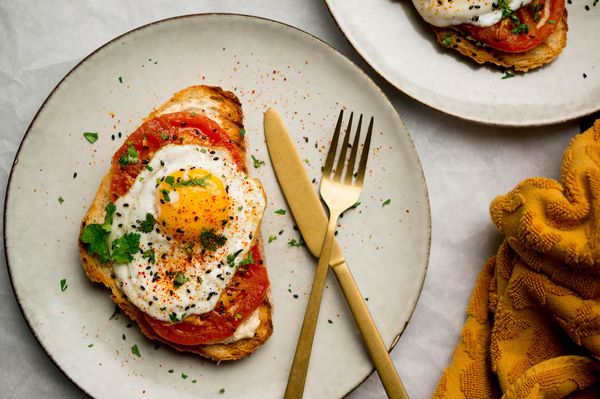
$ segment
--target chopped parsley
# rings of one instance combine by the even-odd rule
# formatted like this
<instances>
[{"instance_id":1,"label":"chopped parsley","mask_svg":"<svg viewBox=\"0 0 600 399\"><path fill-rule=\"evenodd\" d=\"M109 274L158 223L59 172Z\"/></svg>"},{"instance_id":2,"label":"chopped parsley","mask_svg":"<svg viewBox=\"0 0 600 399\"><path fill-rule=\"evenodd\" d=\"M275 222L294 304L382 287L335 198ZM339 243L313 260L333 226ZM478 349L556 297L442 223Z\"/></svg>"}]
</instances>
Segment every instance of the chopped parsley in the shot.
<instances>
[{"instance_id":1,"label":"chopped parsley","mask_svg":"<svg viewBox=\"0 0 600 399\"><path fill-rule=\"evenodd\" d=\"M452 44L452 40L453 34L447 34L443 40L442 43L443 46L448 47Z\"/></svg>"},{"instance_id":2,"label":"chopped parsley","mask_svg":"<svg viewBox=\"0 0 600 399\"><path fill-rule=\"evenodd\" d=\"M236 314L234 315L236 316L234 316L236 320L241 320L242 318L242 314L238 313Z\"/></svg>"},{"instance_id":3,"label":"chopped parsley","mask_svg":"<svg viewBox=\"0 0 600 399\"><path fill-rule=\"evenodd\" d=\"M162 132L160 135L160 137L164 140L168 140L169 137L167 133L166 132Z\"/></svg>"},{"instance_id":4,"label":"chopped parsley","mask_svg":"<svg viewBox=\"0 0 600 399\"><path fill-rule=\"evenodd\" d=\"M90 143L92 144L96 142L97 141L99 136L97 132L84 132L83 135L86 140Z\"/></svg>"},{"instance_id":5,"label":"chopped parsley","mask_svg":"<svg viewBox=\"0 0 600 399\"><path fill-rule=\"evenodd\" d=\"M123 80L121 76L119 76L118 79L119 83L121 83L122 85L123 81Z\"/></svg>"},{"instance_id":6,"label":"chopped parsley","mask_svg":"<svg viewBox=\"0 0 600 399\"><path fill-rule=\"evenodd\" d=\"M152 214L148 213L147 212L145 220L141 222L137 229L138 230L144 233L148 233L152 231L156 223L156 220Z\"/></svg>"},{"instance_id":7,"label":"chopped parsley","mask_svg":"<svg viewBox=\"0 0 600 399\"><path fill-rule=\"evenodd\" d=\"M58 199L59 204L63 204L64 202L64 200L62 196L59 196Z\"/></svg>"},{"instance_id":8,"label":"chopped parsley","mask_svg":"<svg viewBox=\"0 0 600 399\"><path fill-rule=\"evenodd\" d=\"M195 379L191 381L191 383L196 384L197 382L197 380Z\"/></svg>"},{"instance_id":9,"label":"chopped parsley","mask_svg":"<svg viewBox=\"0 0 600 399\"><path fill-rule=\"evenodd\" d=\"M203 228L201 232L200 238L203 248L209 251L214 251L218 248L224 245L227 240L225 236L216 234L214 229L207 229Z\"/></svg>"},{"instance_id":10,"label":"chopped parsley","mask_svg":"<svg viewBox=\"0 0 600 399\"><path fill-rule=\"evenodd\" d=\"M242 129L240 129L239 133L242 138L245 137L246 131L243 127Z\"/></svg>"},{"instance_id":11,"label":"chopped parsley","mask_svg":"<svg viewBox=\"0 0 600 399\"><path fill-rule=\"evenodd\" d=\"M238 265L239 267L250 264L254 264L254 261L252 252L251 251L248 253L248 257L242 260Z\"/></svg>"},{"instance_id":12,"label":"chopped parsley","mask_svg":"<svg viewBox=\"0 0 600 399\"><path fill-rule=\"evenodd\" d=\"M259 168L264 165L265 165L265 162L257 158L253 155L252 156L253 164L254 168Z\"/></svg>"},{"instance_id":13,"label":"chopped parsley","mask_svg":"<svg viewBox=\"0 0 600 399\"><path fill-rule=\"evenodd\" d=\"M533 18L534 22L538 22L539 18L539 10L540 4L536 2L533 5Z\"/></svg>"},{"instance_id":14,"label":"chopped parsley","mask_svg":"<svg viewBox=\"0 0 600 399\"><path fill-rule=\"evenodd\" d=\"M149 250L144 251L142 255L142 256L144 259L148 259L149 263L150 263L154 264L156 261L155 256L155 252L151 249L147 249Z\"/></svg>"},{"instance_id":15,"label":"chopped parsley","mask_svg":"<svg viewBox=\"0 0 600 399\"><path fill-rule=\"evenodd\" d=\"M557 22L554 20L549 19L547 22L550 24L554 24Z\"/></svg>"},{"instance_id":16,"label":"chopped parsley","mask_svg":"<svg viewBox=\"0 0 600 399\"><path fill-rule=\"evenodd\" d=\"M140 234L134 233L125 233L124 235L116 239L112 244L112 252L111 259L114 263L121 264L125 264L131 262L133 259L133 254L139 251L139 246Z\"/></svg>"},{"instance_id":17,"label":"chopped parsley","mask_svg":"<svg viewBox=\"0 0 600 399\"><path fill-rule=\"evenodd\" d=\"M141 355L138 347L137 344L134 344L131 348L131 350L132 354L137 355L135 356L141 357Z\"/></svg>"},{"instance_id":18,"label":"chopped parsley","mask_svg":"<svg viewBox=\"0 0 600 399\"><path fill-rule=\"evenodd\" d=\"M90 348L94 346L94 344L88 344L88 348Z\"/></svg>"},{"instance_id":19,"label":"chopped parsley","mask_svg":"<svg viewBox=\"0 0 600 399\"><path fill-rule=\"evenodd\" d=\"M505 73L502 77L501 79L507 79L515 77L516 76L509 71L505 71Z\"/></svg>"},{"instance_id":20,"label":"chopped parsley","mask_svg":"<svg viewBox=\"0 0 600 399\"><path fill-rule=\"evenodd\" d=\"M220 395L221 394L225 393L225 388L221 388L219 391Z\"/></svg>"},{"instance_id":21,"label":"chopped parsley","mask_svg":"<svg viewBox=\"0 0 600 399\"><path fill-rule=\"evenodd\" d=\"M304 158L304 162L308 165L310 166L311 164L310 165L310 161L307 157L305 160Z\"/></svg>"},{"instance_id":22,"label":"chopped parsley","mask_svg":"<svg viewBox=\"0 0 600 399\"><path fill-rule=\"evenodd\" d=\"M276 235L275 235L270 235L268 241L270 243L278 238L277 237Z\"/></svg>"},{"instance_id":23,"label":"chopped parsley","mask_svg":"<svg viewBox=\"0 0 600 399\"><path fill-rule=\"evenodd\" d=\"M172 322L176 323L180 321L177 316L175 312L169 314L169 317Z\"/></svg>"},{"instance_id":24,"label":"chopped parsley","mask_svg":"<svg viewBox=\"0 0 600 399\"><path fill-rule=\"evenodd\" d=\"M197 114L196 112L190 112L189 115L190 117L194 117L198 115Z\"/></svg>"},{"instance_id":25,"label":"chopped parsley","mask_svg":"<svg viewBox=\"0 0 600 399\"><path fill-rule=\"evenodd\" d=\"M183 379L187 379L188 377L189 376L183 373L181 375L182 380Z\"/></svg>"},{"instance_id":26,"label":"chopped parsley","mask_svg":"<svg viewBox=\"0 0 600 399\"><path fill-rule=\"evenodd\" d=\"M299 240L293 239L288 240L288 245L294 247L300 247L305 246L305 243L301 237L300 236Z\"/></svg>"},{"instance_id":27,"label":"chopped parsley","mask_svg":"<svg viewBox=\"0 0 600 399\"><path fill-rule=\"evenodd\" d=\"M153 169L150 165L146 165L145 167L148 171L152 172L153 170Z\"/></svg>"},{"instance_id":28,"label":"chopped parsley","mask_svg":"<svg viewBox=\"0 0 600 399\"><path fill-rule=\"evenodd\" d=\"M165 178L165 182L171 185L172 186L175 182L175 181L174 177L169 175Z\"/></svg>"},{"instance_id":29,"label":"chopped parsley","mask_svg":"<svg viewBox=\"0 0 600 399\"><path fill-rule=\"evenodd\" d=\"M161 191L162 195L163 193L163 198L165 202L170 202L169 190L163 189Z\"/></svg>"},{"instance_id":30,"label":"chopped parsley","mask_svg":"<svg viewBox=\"0 0 600 399\"><path fill-rule=\"evenodd\" d=\"M382 204L382 208L383 207L390 205L391 201L391 199L389 199L385 200Z\"/></svg>"},{"instance_id":31,"label":"chopped parsley","mask_svg":"<svg viewBox=\"0 0 600 399\"><path fill-rule=\"evenodd\" d=\"M137 151L134 146L130 144L127 149L127 151L123 154L122 155L119 160L119 163L123 166L131 164L137 164L139 161L139 155Z\"/></svg>"},{"instance_id":32,"label":"chopped parsley","mask_svg":"<svg viewBox=\"0 0 600 399\"><path fill-rule=\"evenodd\" d=\"M185 274L181 272L177 272L173 280L173 284L175 288L178 288L189 280L189 279Z\"/></svg>"},{"instance_id":33,"label":"chopped parsley","mask_svg":"<svg viewBox=\"0 0 600 399\"><path fill-rule=\"evenodd\" d=\"M286 210L284 209L279 209L274 212L275 213L279 215L284 215L286 214Z\"/></svg>"},{"instance_id":34,"label":"chopped parsley","mask_svg":"<svg viewBox=\"0 0 600 399\"><path fill-rule=\"evenodd\" d=\"M358 201L354 203L350 208L352 209L356 209L361 203L362 202Z\"/></svg>"},{"instance_id":35,"label":"chopped parsley","mask_svg":"<svg viewBox=\"0 0 600 399\"><path fill-rule=\"evenodd\" d=\"M61 292L65 292L68 287L67 280L63 278L63 279L60 280L60 286Z\"/></svg>"}]
</instances>

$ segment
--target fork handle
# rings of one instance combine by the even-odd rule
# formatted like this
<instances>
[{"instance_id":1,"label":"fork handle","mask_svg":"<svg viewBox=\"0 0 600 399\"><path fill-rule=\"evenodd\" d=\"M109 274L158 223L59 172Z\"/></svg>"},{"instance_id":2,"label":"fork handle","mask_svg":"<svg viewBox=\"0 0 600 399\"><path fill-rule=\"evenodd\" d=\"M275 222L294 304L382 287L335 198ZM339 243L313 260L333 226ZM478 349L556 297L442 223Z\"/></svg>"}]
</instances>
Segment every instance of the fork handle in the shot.
<instances>
[{"instance_id":1,"label":"fork handle","mask_svg":"<svg viewBox=\"0 0 600 399\"><path fill-rule=\"evenodd\" d=\"M408 399L409 397L403 385L380 335L357 285L346 263L342 261L341 263L332 266L354 318L362 336L372 360L376 368L388 397L392 399Z\"/></svg>"},{"instance_id":2,"label":"fork handle","mask_svg":"<svg viewBox=\"0 0 600 399\"><path fill-rule=\"evenodd\" d=\"M290 372L284 398L287 399L298 399L302 398L305 384L318 317L324 288L327 275L333 242L335 228L339 215L331 214L316 271L302 327L298 341L294 358Z\"/></svg>"}]
</instances>

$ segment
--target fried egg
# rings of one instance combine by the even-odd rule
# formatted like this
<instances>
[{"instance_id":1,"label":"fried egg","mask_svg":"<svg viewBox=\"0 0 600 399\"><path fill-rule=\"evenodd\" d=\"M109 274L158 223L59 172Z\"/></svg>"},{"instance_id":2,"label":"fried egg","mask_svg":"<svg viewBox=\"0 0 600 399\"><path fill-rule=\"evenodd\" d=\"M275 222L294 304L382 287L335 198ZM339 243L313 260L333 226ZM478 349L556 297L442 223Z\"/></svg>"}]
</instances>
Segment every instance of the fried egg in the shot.
<instances>
[{"instance_id":1,"label":"fried egg","mask_svg":"<svg viewBox=\"0 0 600 399\"><path fill-rule=\"evenodd\" d=\"M115 202L116 210L108 245L127 233L140 233L140 249L128 264L113 264L113 270L121 288L129 300L141 310L154 318L165 321L179 321L188 315L205 313L213 309L241 261L249 259L251 249L256 241L266 202L261 183L240 171L231 155L226 149L205 147L197 145L167 145L156 152L146 167L139 174L129 191Z\"/></svg>"},{"instance_id":2,"label":"fried egg","mask_svg":"<svg viewBox=\"0 0 600 399\"><path fill-rule=\"evenodd\" d=\"M430 24L439 27L444 27L466 23L483 27L492 26L501 20L503 11L499 4L499 0L412 0L415 7L424 20ZM510 9L514 11L532 2L529 0L506 0L505 3Z\"/></svg>"}]
</instances>

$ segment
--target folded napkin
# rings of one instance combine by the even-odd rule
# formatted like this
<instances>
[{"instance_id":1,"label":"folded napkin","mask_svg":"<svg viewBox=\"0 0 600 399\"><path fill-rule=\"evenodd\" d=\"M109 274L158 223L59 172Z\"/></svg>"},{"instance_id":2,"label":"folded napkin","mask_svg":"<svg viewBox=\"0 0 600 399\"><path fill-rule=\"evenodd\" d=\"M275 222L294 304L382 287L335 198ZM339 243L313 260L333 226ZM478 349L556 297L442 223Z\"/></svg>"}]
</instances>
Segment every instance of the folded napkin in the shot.
<instances>
[{"instance_id":1,"label":"folded napkin","mask_svg":"<svg viewBox=\"0 0 600 399\"><path fill-rule=\"evenodd\" d=\"M563 157L561 172L562 183L546 178L532 178L524 181L508 194L494 199L490 209L492 220L505 237L496 255L487 261L477 280L467 311L467 319L449 367L445 370L433 398L459 398L600 398L600 119L594 126L571 141Z\"/></svg>"}]
</instances>

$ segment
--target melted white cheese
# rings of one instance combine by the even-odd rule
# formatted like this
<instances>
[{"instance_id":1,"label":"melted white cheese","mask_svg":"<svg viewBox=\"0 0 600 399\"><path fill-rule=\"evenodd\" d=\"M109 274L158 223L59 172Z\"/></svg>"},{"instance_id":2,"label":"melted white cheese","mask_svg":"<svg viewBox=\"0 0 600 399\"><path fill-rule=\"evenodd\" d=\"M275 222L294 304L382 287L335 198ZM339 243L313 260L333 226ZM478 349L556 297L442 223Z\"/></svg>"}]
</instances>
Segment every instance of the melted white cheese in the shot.
<instances>
[{"instance_id":1,"label":"melted white cheese","mask_svg":"<svg viewBox=\"0 0 600 399\"><path fill-rule=\"evenodd\" d=\"M415 7L424 20L430 24L439 27L444 27L466 23L483 27L492 26L501 20L502 16L502 10L498 6L498 0L412 0ZM512 11L516 10L525 5L529 4L532 0L507 0L506 2Z\"/></svg>"},{"instance_id":2,"label":"melted white cheese","mask_svg":"<svg viewBox=\"0 0 600 399\"><path fill-rule=\"evenodd\" d=\"M247 320L240 324L232 336L224 340L217 342L219 343L226 344L238 341L242 339L250 338L254 337L256 331L260 324L259 309L256 309Z\"/></svg>"}]
</instances>

